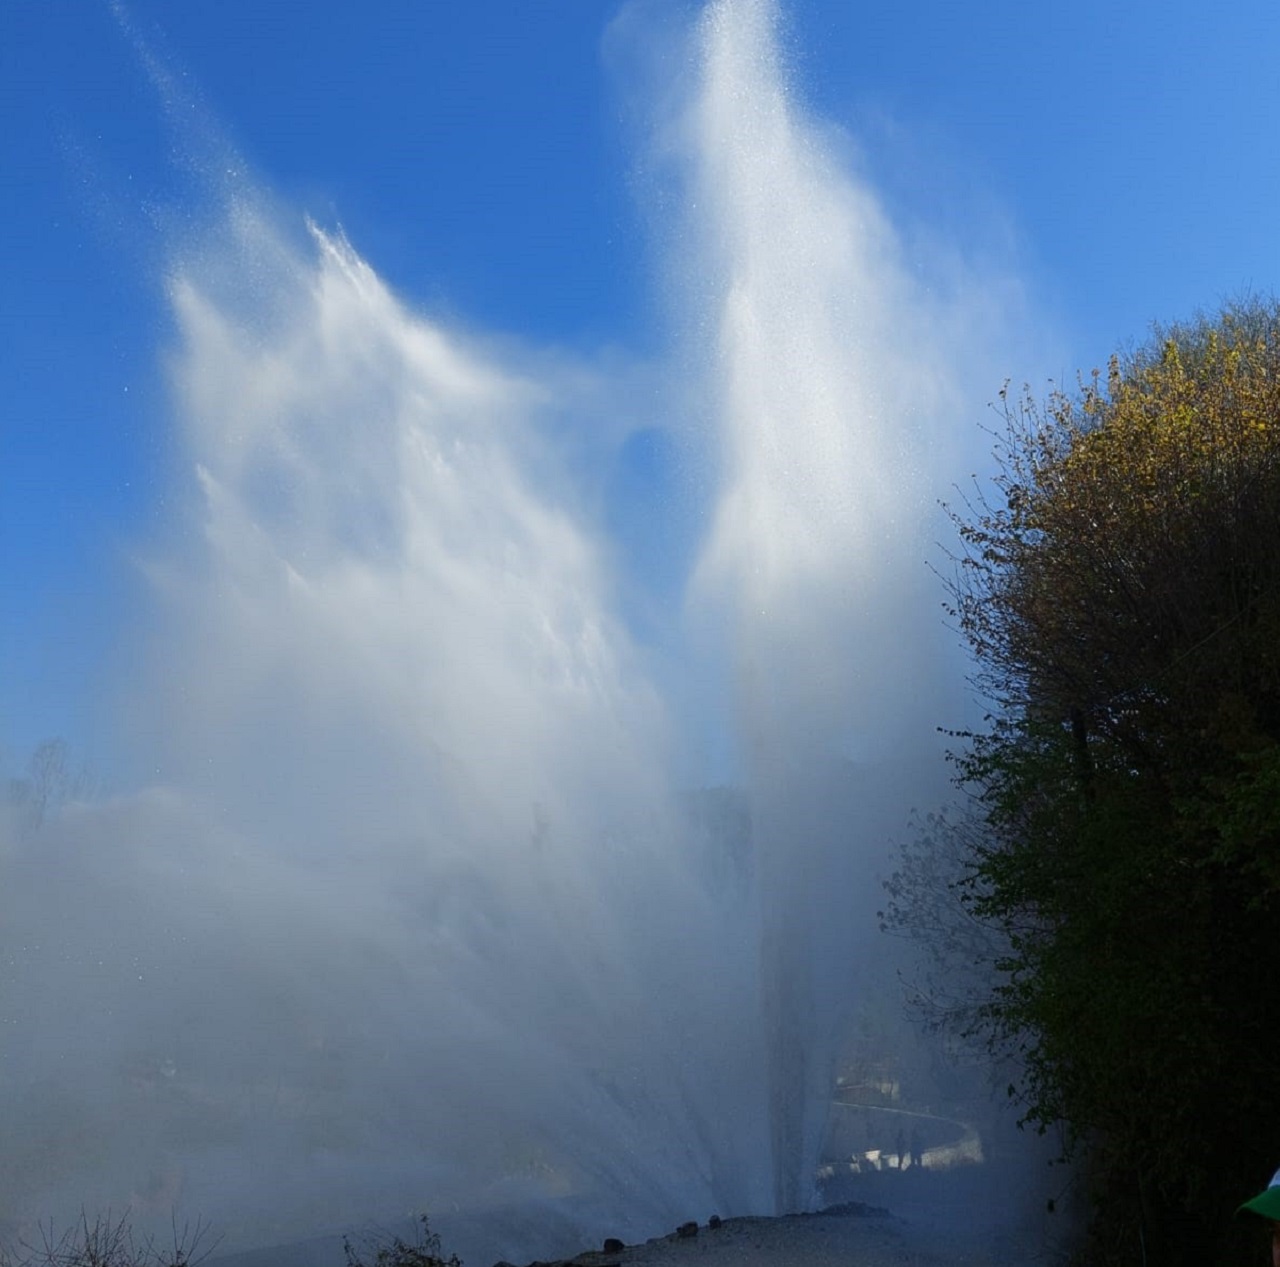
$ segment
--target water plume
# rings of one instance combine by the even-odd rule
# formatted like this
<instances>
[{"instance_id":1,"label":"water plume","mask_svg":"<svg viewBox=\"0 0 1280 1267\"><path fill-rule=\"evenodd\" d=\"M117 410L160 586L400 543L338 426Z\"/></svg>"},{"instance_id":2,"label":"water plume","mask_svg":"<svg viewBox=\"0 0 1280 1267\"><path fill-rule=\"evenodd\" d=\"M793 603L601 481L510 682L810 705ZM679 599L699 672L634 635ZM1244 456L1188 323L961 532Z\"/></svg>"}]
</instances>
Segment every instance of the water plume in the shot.
<instances>
[{"instance_id":1,"label":"water plume","mask_svg":"<svg viewBox=\"0 0 1280 1267\"><path fill-rule=\"evenodd\" d=\"M139 1214L196 1211L248 1245L410 1210L571 1203L588 1229L641 1236L685 1217L799 1208L810 1201L839 1029L867 972L876 866L885 842L939 775L930 732L948 681L924 560L956 451L939 421L958 409L954 300L930 299L907 279L902 244L870 190L846 170L790 91L778 59L775 8L765 0L718 0L694 24L697 77L674 151L690 196L677 233L691 341L671 362L705 369L669 397L704 402L672 427L687 458L709 464L706 534L655 663L623 618L616 550L564 445L600 448L602 402L623 401L619 373L415 314L338 234L313 227L299 240L243 188L207 240L179 243L167 290L175 326L169 373L190 483L185 516L148 554L152 626L122 724L149 785L103 802L65 807L36 834L4 834L5 1022L0 1217L12 1221L128 1200ZM724 713L703 723L726 734L742 790L693 790L680 753L695 678L728 665Z\"/></svg>"},{"instance_id":2,"label":"water plume","mask_svg":"<svg viewBox=\"0 0 1280 1267\"><path fill-rule=\"evenodd\" d=\"M937 755L928 741L951 667L929 611L927 559L937 525L932 515L955 451L946 422L963 413L953 357L930 328L942 307L911 282L900 240L871 190L838 164L831 147L797 103L780 65L775 5L753 0L709 5L700 24L703 84L686 122L697 220L691 232L710 279L703 280L721 484L708 540L692 583L696 601L728 607L737 728L763 893L762 994L769 1069L775 1188L779 1209L800 1208L812 1192L812 1160L821 1144L840 1008L859 955L866 955L867 895L875 890L874 869L905 798L926 795L937 779Z\"/></svg>"}]
</instances>

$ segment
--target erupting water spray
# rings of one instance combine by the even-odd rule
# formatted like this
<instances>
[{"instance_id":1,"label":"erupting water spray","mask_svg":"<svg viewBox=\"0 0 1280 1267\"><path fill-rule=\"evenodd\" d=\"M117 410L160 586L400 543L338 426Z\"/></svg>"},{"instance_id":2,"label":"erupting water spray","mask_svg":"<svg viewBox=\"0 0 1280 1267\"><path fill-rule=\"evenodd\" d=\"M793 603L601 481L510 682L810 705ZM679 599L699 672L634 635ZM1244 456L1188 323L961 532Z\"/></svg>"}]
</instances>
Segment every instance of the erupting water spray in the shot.
<instances>
[{"instance_id":1,"label":"erupting water spray","mask_svg":"<svg viewBox=\"0 0 1280 1267\"><path fill-rule=\"evenodd\" d=\"M676 682L712 657L732 668L726 716L742 788L717 800L688 792L673 731L680 719L618 613L607 541L574 499L551 444L610 391L605 372L488 344L407 309L341 236L316 230L296 242L248 196L233 199L211 245L175 254L173 398L193 481L189 531L153 551L157 616L131 719L155 786L67 813L5 851L6 1012L22 1018L0 1065L6 1120L0 1217L15 1220L121 1202L164 1175L164 1194L248 1244L412 1208L579 1201L585 1220L638 1236L692 1215L790 1210L811 1202L840 1024L855 999L884 845L939 770L931 735L946 671L927 569L933 505L955 472L939 421L956 404L938 312L906 278L896 236L870 190L846 172L787 89L770 0L717 0L694 27L700 74L676 146L691 199L680 225L696 348L676 359L706 367L690 394L713 402L714 429L679 441L712 457L708 530L673 626L724 632L710 649L689 631L660 680Z\"/></svg>"}]
</instances>

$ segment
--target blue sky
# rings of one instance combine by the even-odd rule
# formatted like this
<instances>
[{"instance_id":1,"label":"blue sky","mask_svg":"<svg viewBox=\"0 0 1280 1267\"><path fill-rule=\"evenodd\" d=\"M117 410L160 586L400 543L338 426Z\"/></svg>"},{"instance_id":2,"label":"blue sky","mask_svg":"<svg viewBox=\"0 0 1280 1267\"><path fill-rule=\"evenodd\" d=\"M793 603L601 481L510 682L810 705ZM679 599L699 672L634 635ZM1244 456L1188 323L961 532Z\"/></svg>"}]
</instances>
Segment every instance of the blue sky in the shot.
<instances>
[{"instance_id":1,"label":"blue sky","mask_svg":"<svg viewBox=\"0 0 1280 1267\"><path fill-rule=\"evenodd\" d=\"M61 813L0 796L8 953L3 1079L24 1128L0 1141L0 1165L22 1181L0 1195L0 1221L111 1207L169 1224L175 1200L250 1245L402 1212L421 1198L444 1211L582 1190L604 1233L644 1237L696 1214L798 1208L817 1163L824 1080L851 1009L897 997L896 961L877 931L878 882L911 817L948 795L939 729L977 719L932 562L948 528L936 504L988 460L987 407L1006 379L1070 379L1149 327L1242 293L1276 290L1278 9L1268 0L1219 14L1191 5L852 5L824 0L709 0L554 0L541 4L247 0L21 0L0 5L0 594L0 780L46 736L64 737L107 794ZM688 797L688 789L729 783L740 796ZM493 1245L486 1260L548 1254Z\"/></svg>"},{"instance_id":2,"label":"blue sky","mask_svg":"<svg viewBox=\"0 0 1280 1267\"><path fill-rule=\"evenodd\" d=\"M171 244L206 214L208 133L224 139L282 204L344 232L401 296L471 327L589 354L612 345L642 358L663 343L669 331L654 270L656 208L640 187L635 119L644 113L609 30L618 8L595 0L495 6L373 0L367 5L131 0L123 20L178 84L179 120L168 118L120 18L107 3L7 5L0 21L0 147L3 356L0 360L0 750L16 756L49 733L92 747L99 679L131 647L131 548L164 519L173 458L163 361L172 326L161 288ZM898 224L920 228L974 260L996 255L1023 278L1068 376L1143 333L1152 319L1175 319L1246 290L1268 295L1278 287L1274 209L1280 202L1280 96L1274 87L1280 10L1263 0L1234 6L1228 19L1205 4L864 5L795 0L783 10L795 89L815 114L841 130ZM692 6L647 5L645 28L677 27ZM643 486L652 450L637 446L635 478ZM1002 371L1016 380L1037 370L1012 360Z\"/></svg>"}]
</instances>

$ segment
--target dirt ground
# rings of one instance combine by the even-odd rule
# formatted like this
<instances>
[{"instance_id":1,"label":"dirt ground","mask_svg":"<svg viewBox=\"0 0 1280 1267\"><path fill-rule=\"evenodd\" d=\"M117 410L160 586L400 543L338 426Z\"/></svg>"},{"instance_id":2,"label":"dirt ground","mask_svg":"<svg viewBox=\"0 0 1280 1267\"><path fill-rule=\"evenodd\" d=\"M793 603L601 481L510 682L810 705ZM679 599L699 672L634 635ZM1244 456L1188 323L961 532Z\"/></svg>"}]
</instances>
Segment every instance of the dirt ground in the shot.
<instances>
[{"instance_id":1,"label":"dirt ground","mask_svg":"<svg viewBox=\"0 0 1280 1267\"><path fill-rule=\"evenodd\" d=\"M1070 1235L1062 1208L1052 1214L1042 1192L1028 1190L1006 1175L999 1184L990 1170L974 1166L949 1172L860 1176L835 1195L846 1199L820 1213L771 1218L746 1217L725 1219L717 1228L700 1223L696 1235L681 1237L674 1232L609 1254L596 1250L564 1261L578 1267L785 1267L1047 1267L1061 1261Z\"/></svg>"},{"instance_id":2,"label":"dirt ground","mask_svg":"<svg viewBox=\"0 0 1280 1267\"><path fill-rule=\"evenodd\" d=\"M441 1233L445 1253L458 1252L466 1267L489 1267L504 1255L494 1247L506 1245L506 1259L525 1266L538 1243L557 1248L540 1260L549 1267L719 1267L1048 1267L1061 1262L1068 1229L1058 1181L1049 1186L1045 1166L965 1166L946 1171L915 1171L862 1174L825 1186L826 1211L781 1217L726 1217L715 1229L703 1218L695 1236L659 1235L609 1254L584 1239L576 1212L539 1209L533 1221L518 1210L475 1212L464 1218L444 1212L431 1225ZM329 1237L222 1256L205 1267L342 1267L342 1238ZM1057 1214L1047 1213L1048 1197L1056 1197ZM411 1238L416 1228L408 1224L396 1231Z\"/></svg>"},{"instance_id":3,"label":"dirt ground","mask_svg":"<svg viewBox=\"0 0 1280 1267\"><path fill-rule=\"evenodd\" d=\"M874 1215L836 1211L817 1214L769 1218L739 1218L726 1220L719 1228L700 1227L696 1236L683 1238L673 1234L613 1253L591 1252L569 1260L576 1267L878 1267L940 1267L961 1264L967 1267L1022 1266L1050 1259L1035 1252L1035 1247L1009 1238L975 1234L963 1235L907 1221L888 1214Z\"/></svg>"}]
</instances>

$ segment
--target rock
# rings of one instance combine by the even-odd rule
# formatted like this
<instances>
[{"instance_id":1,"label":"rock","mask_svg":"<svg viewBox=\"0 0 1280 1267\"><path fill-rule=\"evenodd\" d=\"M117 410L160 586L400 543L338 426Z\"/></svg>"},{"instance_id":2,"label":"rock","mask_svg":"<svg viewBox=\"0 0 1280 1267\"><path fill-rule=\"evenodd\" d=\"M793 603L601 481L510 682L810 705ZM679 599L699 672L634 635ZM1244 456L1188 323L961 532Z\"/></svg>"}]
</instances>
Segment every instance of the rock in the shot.
<instances>
[{"instance_id":1,"label":"rock","mask_svg":"<svg viewBox=\"0 0 1280 1267\"><path fill-rule=\"evenodd\" d=\"M721 1216L714 1214L708 1219L708 1227L711 1229L716 1229L720 1227L722 1223Z\"/></svg>"},{"instance_id":2,"label":"rock","mask_svg":"<svg viewBox=\"0 0 1280 1267\"><path fill-rule=\"evenodd\" d=\"M690 1221L680 1225L677 1229L676 1234L678 1238L684 1239L696 1237L698 1233L698 1225L696 1221Z\"/></svg>"},{"instance_id":3,"label":"rock","mask_svg":"<svg viewBox=\"0 0 1280 1267\"><path fill-rule=\"evenodd\" d=\"M607 1237L603 1243L603 1252L609 1254L622 1252L625 1248L625 1245L623 1241L615 1237Z\"/></svg>"}]
</instances>

